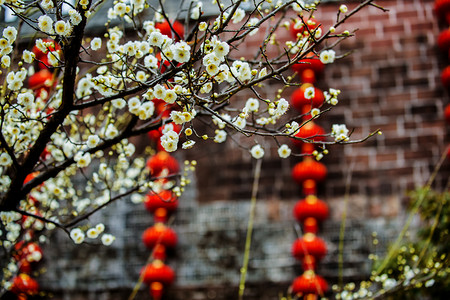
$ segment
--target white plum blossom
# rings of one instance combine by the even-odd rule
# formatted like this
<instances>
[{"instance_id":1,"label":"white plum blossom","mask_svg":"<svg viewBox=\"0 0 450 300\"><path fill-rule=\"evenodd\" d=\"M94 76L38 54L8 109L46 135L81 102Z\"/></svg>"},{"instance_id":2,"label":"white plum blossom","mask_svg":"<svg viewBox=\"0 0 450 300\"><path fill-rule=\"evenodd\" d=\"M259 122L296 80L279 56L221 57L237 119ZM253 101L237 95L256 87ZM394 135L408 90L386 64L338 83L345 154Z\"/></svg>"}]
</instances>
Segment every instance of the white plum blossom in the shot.
<instances>
[{"instance_id":1,"label":"white plum blossom","mask_svg":"<svg viewBox=\"0 0 450 300\"><path fill-rule=\"evenodd\" d=\"M320 113L320 109L316 108L313 108L311 111L311 117L313 117L313 118L319 115Z\"/></svg>"},{"instance_id":2,"label":"white plum blossom","mask_svg":"<svg viewBox=\"0 0 450 300\"><path fill-rule=\"evenodd\" d=\"M103 234L101 238L101 240L103 244L103 245L107 246L111 245L115 240L115 237L113 235L109 234Z\"/></svg>"},{"instance_id":3,"label":"white plum blossom","mask_svg":"<svg viewBox=\"0 0 450 300\"><path fill-rule=\"evenodd\" d=\"M6 167L12 164L12 160L9 154L5 152L4 152L0 154L0 166L4 166Z\"/></svg>"},{"instance_id":4,"label":"white plum blossom","mask_svg":"<svg viewBox=\"0 0 450 300\"><path fill-rule=\"evenodd\" d=\"M92 50L95 51L101 48L102 44L102 42L101 38L97 37L96 37L91 40L90 45Z\"/></svg>"},{"instance_id":5,"label":"white plum blossom","mask_svg":"<svg viewBox=\"0 0 450 300\"><path fill-rule=\"evenodd\" d=\"M216 130L215 133L214 142L218 143L222 143L226 141L227 136L227 132L224 130Z\"/></svg>"},{"instance_id":6,"label":"white plum blossom","mask_svg":"<svg viewBox=\"0 0 450 300\"><path fill-rule=\"evenodd\" d=\"M70 236L72 240L73 240L75 244L80 244L84 241L85 237L85 233L79 228L75 228L70 231Z\"/></svg>"},{"instance_id":7,"label":"white plum blossom","mask_svg":"<svg viewBox=\"0 0 450 300\"><path fill-rule=\"evenodd\" d=\"M203 5L204 4L200 1L198 1L192 8L190 17L194 20L198 20L201 14L202 9Z\"/></svg>"},{"instance_id":8,"label":"white plum blossom","mask_svg":"<svg viewBox=\"0 0 450 300\"><path fill-rule=\"evenodd\" d=\"M264 155L264 149L260 146L262 145L256 144L251 148L250 152L253 158L257 159L261 159Z\"/></svg>"},{"instance_id":9,"label":"white plum blossom","mask_svg":"<svg viewBox=\"0 0 450 300\"><path fill-rule=\"evenodd\" d=\"M100 138L96 135L90 135L87 140L86 144L88 148L92 148L96 147L99 143L100 142Z\"/></svg>"},{"instance_id":10,"label":"white plum blossom","mask_svg":"<svg viewBox=\"0 0 450 300\"><path fill-rule=\"evenodd\" d=\"M254 17L255 18L252 18L248 21L246 26L251 27L255 27L250 31L249 35L251 36L254 35L258 32L259 28L255 26L259 23L260 20L259 19Z\"/></svg>"},{"instance_id":11,"label":"white plum blossom","mask_svg":"<svg viewBox=\"0 0 450 300\"><path fill-rule=\"evenodd\" d=\"M315 96L315 89L312 85L311 87L307 87L304 92L304 97L309 100L314 98Z\"/></svg>"},{"instance_id":12,"label":"white plum blossom","mask_svg":"<svg viewBox=\"0 0 450 300\"><path fill-rule=\"evenodd\" d=\"M82 168L87 167L91 162L91 154L88 152L83 153L85 154L77 153L74 158L74 159L77 164L77 167Z\"/></svg>"},{"instance_id":13,"label":"white plum blossom","mask_svg":"<svg viewBox=\"0 0 450 300\"><path fill-rule=\"evenodd\" d=\"M35 57L35 54L33 52L26 50L24 50L22 54L22 58L24 61L25 62L30 64L31 63L32 63Z\"/></svg>"},{"instance_id":14,"label":"white plum blossom","mask_svg":"<svg viewBox=\"0 0 450 300\"><path fill-rule=\"evenodd\" d=\"M162 34L158 31L154 31L149 35L148 40L150 46L155 46L159 48L161 48L162 45L164 41L164 38Z\"/></svg>"},{"instance_id":15,"label":"white plum blossom","mask_svg":"<svg viewBox=\"0 0 450 300\"><path fill-rule=\"evenodd\" d=\"M63 36L67 36L71 33L72 29L72 27L69 23L62 20L58 20L54 25L54 30L56 34Z\"/></svg>"},{"instance_id":16,"label":"white plum blossom","mask_svg":"<svg viewBox=\"0 0 450 300\"><path fill-rule=\"evenodd\" d=\"M254 98L249 98L246 103L244 107L248 109L248 111L254 112L257 112L259 108L259 103L258 99Z\"/></svg>"},{"instance_id":17,"label":"white plum blossom","mask_svg":"<svg viewBox=\"0 0 450 300\"><path fill-rule=\"evenodd\" d=\"M349 131L347 128L345 124L333 124L332 126L332 130L331 134L335 139L336 142L347 141L349 140L348 133L349 135Z\"/></svg>"},{"instance_id":18,"label":"white plum blossom","mask_svg":"<svg viewBox=\"0 0 450 300\"><path fill-rule=\"evenodd\" d=\"M58 66L60 59L59 52L57 51L49 51L47 55L48 61L51 67L52 66Z\"/></svg>"},{"instance_id":19,"label":"white plum blossom","mask_svg":"<svg viewBox=\"0 0 450 300\"><path fill-rule=\"evenodd\" d=\"M282 158L286 158L290 156L291 152L291 150L288 145L284 144L282 145L278 148L278 155Z\"/></svg>"},{"instance_id":20,"label":"white plum blossom","mask_svg":"<svg viewBox=\"0 0 450 300\"><path fill-rule=\"evenodd\" d=\"M4 37L9 40L10 43L14 42L16 40L17 34L17 30L16 28L12 26L7 26L3 31L3 37Z\"/></svg>"},{"instance_id":21,"label":"white plum blossom","mask_svg":"<svg viewBox=\"0 0 450 300\"><path fill-rule=\"evenodd\" d=\"M241 8L237 8L234 14L233 13L232 21L235 25L236 24L240 22L241 22L246 15L245 11Z\"/></svg>"},{"instance_id":22,"label":"white plum blossom","mask_svg":"<svg viewBox=\"0 0 450 300\"><path fill-rule=\"evenodd\" d=\"M171 46L171 47L173 54L173 59L180 63L185 63L189 61L190 57L190 52L191 48L186 42L182 41L181 41Z\"/></svg>"},{"instance_id":23,"label":"white plum blossom","mask_svg":"<svg viewBox=\"0 0 450 300\"><path fill-rule=\"evenodd\" d=\"M111 139L117 136L119 133L116 127L112 124L108 124L105 131L105 136L107 139Z\"/></svg>"},{"instance_id":24,"label":"white plum blossom","mask_svg":"<svg viewBox=\"0 0 450 300\"><path fill-rule=\"evenodd\" d=\"M182 145L182 149L190 149L194 146L196 142L192 140L189 140L185 142Z\"/></svg>"},{"instance_id":25,"label":"white plum blossom","mask_svg":"<svg viewBox=\"0 0 450 300\"><path fill-rule=\"evenodd\" d=\"M75 26L81 23L82 19L81 15L79 13L76 9L69 9L68 12L70 19L71 24ZM53 1L48 1L51 2Z\"/></svg>"},{"instance_id":26,"label":"white plum blossom","mask_svg":"<svg viewBox=\"0 0 450 300\"><path fill-rule=\"evenodd\" d=\"M334 62L335 58L335 51L331 49L329 50L325 50L320 53L320 61L324 64L329 64Z\"/></svg>"},{"instance_id":27,"label":"white plum blossom","mask_svg":"<svg viewBox=\"0 0 450 300\"><path fill-rule=\"evenodd\" d=\"M162 135L160 139L161 145L167 152L172 152L176 150L177 150L177 146L178 144L179 138L178 134L174 131L173 130L169 130L169 131Z\"/></svg>"},{"instance_id":28,"label":"white plum blossom","mask_svg":"<svg viewBox=\"0 0 450 300\"><path fill-rule=\"evenodd\" d=\"M38 18L38 25L40 30L46 33L51 34L53 33L53 21L50 16L44 15L43 15Z\"/></svg>"},{"instance_id":29,"label":"white plum blossom","mask_svg":"<svg viewBox=\"0 0 450 300\"><path fill-rule=\"evenodd\" d=\"M285 114L289 108L289 104L288 101L283 98L281 98L281 99L277 101L277 105L275 111L275 116L281 116Z\"/></svg>"},{"instance_id":30,"label":"white plum blossom","mask_svg":"<svg viewBox=\"0 0 450 300\"><path fill-rule=\"evenodd\" d=\"M99 233L97 229L95 228L91 228L87 230L86 234L88 238L94 239L98 237L99 235Z\"/></svg>"}]
</instances>

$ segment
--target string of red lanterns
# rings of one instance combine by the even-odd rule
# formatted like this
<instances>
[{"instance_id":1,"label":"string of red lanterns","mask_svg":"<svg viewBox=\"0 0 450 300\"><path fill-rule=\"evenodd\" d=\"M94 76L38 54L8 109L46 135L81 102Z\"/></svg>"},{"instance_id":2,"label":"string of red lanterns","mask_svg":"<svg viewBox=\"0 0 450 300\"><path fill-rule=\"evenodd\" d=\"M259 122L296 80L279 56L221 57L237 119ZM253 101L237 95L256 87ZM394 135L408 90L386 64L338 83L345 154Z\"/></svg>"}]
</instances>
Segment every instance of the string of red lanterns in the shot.
<instances>
[{"instance_id":1,"label":"string of red lanterns","mask_svg":"<svg viewBox=\"0 0 450 300\"><path fill-rule=\"evenodd\" d=\"M17 221L25 231L23 239L14 245L13 256L18 268L18 274L12 279L12 283L9 290L16 295L18 299L25 300L29 297L36 296L39 292L39 283L31 276L37 267L37 263L43 259L43 252L41 248L37 243L32 240L35 238L35 232L42 230L44 225L41 221L27 216L23 216ZM35 46L32 50L35 56L37 70L28 80L28 88L33 90L36 97L40 97L42 100L46 100L51 90L55 85L56 81L54 79L53 73L49 70L49 66L47 54L42 51ZM39 202L29 194L28 201L34 209L33 213L39 216ZM61 48L54 40L47 39L43 42L46 42L49 50L56 51ZM32 173L25 179L24 184L33 179L39 173ZM41 156L46 156L47 153L45 149Z\"/></svg>"},{"instance_id":2,"label":"string of red lanterns","mask_svg":"<svg viewBox=\"0 0 450 300\"><path fill-rule=\"evenodd\" d=\"M146 196L144 202L144 206L149 213L153 214L154 220L154 225L146 229L142 235L142 241L147 249L151 251L152 262L146 265L142 270L142 274L143 282L149 286L150 294L153 300L158 300L162 299L164 292L174 281L176 276L174 270L165 263L167 256L167 251L173 250L176 246L178 238L176 232L168 226L169 218L178 208L178 196L170 189L165 189L164 184L168 182L168 178L176 174L181 170L178 161L161 147L160 139L168 125L178 134L181 130L181 126L174 123L167 123L157 129L148 132L148 136L155 146L158 152L147 160L146 166L157 187L162 187L157 190L152 190ZM161 100L154 99L155 109L155 113L163 119L167 119L174 107ZM162 23L157 23L156 27L164 34L168 35L172 33L169 25L166 21ZM183 28L176 20L172 25L179 35L183 37Z\"/></svg>"},{"instance_id":3,"label":"string of red lanterns","mask_svg":"<svg viewBox=\"0 0 450 300\"><path fill-rule=\"evenodd\" d=\"M436 0L435 3L434 10L439 19L444 20L449 27L450 25L450 0ZM440 32L437 42L439 48L443 53L447 54L450 60L450 27ZM442 70L441 75L441 82L446 89L450 91L450 66L448 66ZM450 104L447 104L444 110L444 117L447 123L450 124ZM448 151L446 155L449 160L450 158L450 147L447 147Z\"/></svg>"},{"instance_id":4,"label":"string of red lanterns","mask_svg":"<svg viewBox=\"0 0 450 300\"><path fill-rule=\"evenodd\" d=\"M327 175L327 167L310 156L315 152L315 143L325 140L325 130L314 122L310 114L312 109L321 107L324 101L323 91L314 86L318 76L324 69L324 65L318 57L311 55L292 67L293 71L297 73L303 84L292 93L290 103L301 115L304 123L291 142L300 150L302 154L306 154L305 158L294 166L291 174L294 181L301 187L305 198L300 200L294 205L293 214L298 223L302 226L304 235L294 241L291 250L293 256L302 263L303 274L294 279L291 286L292 293L297 297L305 299L317 299L318 295L323 296L328 289L328 285L325 279L316 274L317 264L327 253L326 243L316 235L318 231L319 224L327 218L329 213L327 203L317 198L317 184L325 179ZM319 23L312 19L304 20L298 19L293 21L290 28L292 35L296 38L300 35L308 35L316 29ZM309 100L305 95L305 90L314 87L314 96Z\"/></svg>"}]
</instances>

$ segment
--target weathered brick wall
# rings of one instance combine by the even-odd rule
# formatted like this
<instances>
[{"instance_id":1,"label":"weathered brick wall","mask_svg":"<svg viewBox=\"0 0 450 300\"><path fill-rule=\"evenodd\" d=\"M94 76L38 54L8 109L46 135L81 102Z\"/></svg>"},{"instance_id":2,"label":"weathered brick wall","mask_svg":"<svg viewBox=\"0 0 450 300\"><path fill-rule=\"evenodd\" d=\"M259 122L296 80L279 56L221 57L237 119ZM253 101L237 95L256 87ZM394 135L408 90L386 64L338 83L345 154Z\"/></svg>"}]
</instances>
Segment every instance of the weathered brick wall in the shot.
<instances>
[{"instance_id":1,"label":"weathered brick wall","mask_svg":"<svg viewBox=\"0 0 450 300\"><path fill-rule=\"evenodd\" d=\"M338 88L342 91L338 106L316 122L329 131L333 123L345 123L349 129L355 130L352 137L358 139L377 129L382 129L383 135L374 137L362 144L330 147L330 153L323 160L329 171L326 182L320 186L319 194L328 200L344 195L347 173L352 173L350 194L367 198L383 198L383 203L401 200L405 191L425 184L449 140L449 134L443 118L443 112L448 96L440 82L440 72L448 61L438 50L436 44L439 26L432 10L434 1L416 0L400 1L378 1L390 11L385 13L374 7L367 8L338 28L337 32L357 28L355 36L340 44L336 50L338 55L344 55L351 51L351 55L341 59L334 64L328 65L317 85L323 89ZM197 173L200 201L226 200L248 198L250 194L249 184L251 180L251 161L246 151L239 151L233 142L223 147L211 143L187 155L198 159L200 168ZM260 194L262 198L288 199L299 196L299 191L290 176L291 167L301 159L293 157L288 161L279 159L273 144L265 143L266 147L273 145L269 155L263 162L262 188ZM376 199L364 206L365 216L374 217L400 214L402 203L390 205L396 209L386 209ZM340 2L322 4L315 15L326 30L335 18ZM436 187L442 189L449 175L447 163L437 177ZM267 97L274 97L279 86L272 84L267 89ZM244 51L251 54L260 45L250 42ZM282 95L288 99L294 88L289 88ZM289 38L286 33L280 32L276 37ZM243 94L242 99L251 96ZM358 5L354 2L349 8ZM218 176L209 176L212 172Z\"/></svg>"},{"instance_id":2,"label":"weathered brick wall","mask_svg":"<svg viewBox=\"0 0 450 300\"><path fill-rule=\"evenodd\" d=\"M379 4L389 9L386 14L373 7L367 8L355 18L345 23L342 29L359 28L355 37L339 45L336 51L339 56L352 50L352 54L327 67L318 84L322 88L338 88L342 91L339 105L318 123L329 130L333 123L345 123L354 130L353 138L361 138L373 130L381 129L384 133L362 144L330 147L330 153L323 160L329 171L328 179L319 186L319 196L330 205L332 218L323 225L320 235L327 242L329 254L320 266L319 272L332 282L336 280L339 221L343 210L346 177L351 172L350 191L344 253L345 259L345 279L356 278L369 273L370 265L366 255L372 252L383 252L384 246L397 234L406 206L405 192L426 182L449 140L449 133L443 120L443 109L448 100L448 94L440 84L439 75L448 59L438 51L436 44L439 26L432 10L434 0L408 0L386 1L379 0ZM176 154L181 159L196 159L198 163L194 183L183 197L173 225L180 238L176 251L167 262L177 271L177 282L170 288L169 299L236 299L251 190L253 164L249 154L229 140L227 144L199 143L195 150ZM153 222L142 206L134 206L129 202L120 202L102 212L108 229L118 238L111 248L99 248L89 245L75 248L64 234L58 234L55 238L60 247L49 246L45 251L49 263L41 281L43 286L62 299L125 299L129 294L149 254L140 241L141 234ZM299 265L290 255L290 247L296 236L291 210L294 204L301 196L300 188L290 179L291 168L301 159L293 157L287 160L279 160L275 147L259 139L266 148L266 156L263 160L252 254L250 261L248 299L278 299L279 293L284 293L294 277L301 272ZM340 2L322 4L315 17L328 28L334 18ZM450 174L447 161L436 178L435 187L441 190ZM252 53L259 45L253 42L240 49L242 55ZM380 244L376 249L371 244L372 231L379 232ZM271 83L266 92L267 97L275 97L278 85ZM147 288L141 288L138 299L149 299ZM282 95L288 99L294 88L285 91ZM279 38L289 38L287 32L279 32ZM250 94L243 94L240 98L245 99Z\"/></svg>"}]
</instances>

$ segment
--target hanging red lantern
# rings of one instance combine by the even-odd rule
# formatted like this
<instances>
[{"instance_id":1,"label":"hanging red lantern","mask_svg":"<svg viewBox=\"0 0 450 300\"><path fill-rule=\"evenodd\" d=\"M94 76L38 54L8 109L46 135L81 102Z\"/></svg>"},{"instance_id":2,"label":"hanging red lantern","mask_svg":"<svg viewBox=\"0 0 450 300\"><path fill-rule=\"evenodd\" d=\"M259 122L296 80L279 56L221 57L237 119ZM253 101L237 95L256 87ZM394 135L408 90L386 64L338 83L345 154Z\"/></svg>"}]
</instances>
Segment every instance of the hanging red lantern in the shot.
<instances>
[{"instance_id":1,"label":"hanging red lantern","mask_svg":"<svg viewBox=\"0 0 450 300\"><path fill-rule=\"evenodd\" d=\"M175 193L170 190L163 190L158 193L150 192L145 196L144 204L146 208L150 213L154 213L158 208L163 208L167 210L167 212L172 212L176 210L178 206L178 199L175 194Z\"/></svg>"},{"instance_id":2,"label":"hanging red lantern","mask_svg":"<svg viewBox=\"0 0 450 300\"><path fill-rule=\"evenodd\" d=\"M299 62L291 66L292 70L300 75L302 74L304 70L309 69L311 69L315 74L317 78L318 74L322 73L324 69L324 65L316 55L308 55L308 57L303 59L299 60Z\"/></svg>"},{"instance_id":3,"label":"hanging red lantern","mask_svg":"<svg viewBox=\"0 0 450 300\"><path fill-rule=\"evenodd\" d=\"M327 169L323 164L308 158L303 161L296 164L292 170L292 177L300 186L306 180L310 179L316 181L314 182L319 182L325 179L327 174Z\"/></svg>"},{"instance_id":4,"label":"hanging red lantern","mask_svg":"<svg viewBox=\"0 0 450 300\"><path fill-rule=\"evenodd\" d=\"M328 217L329 211L327 204L313 195L310 195L305 198L299 201L295 205L293 211L295 218L300 222L304 222L307 218L311 217L321 222L322 222Z\"/></svg>"},{"instance_id":5,"label":"hanging red lantern","mask_svg":"<svg viewBox=\"0 0 450 300\"><path fill-rule=\"evenodd\" d=\"M160 33L167 36L176 40L179 40L178 36L182 39L184 36L184 28L183 24L178 21L176 21L172 22L172 24L173 30L179 35L174 34L167 20L164 20L166 21L156 23L154 28L159 29Z\"/></svg>"},{"instance_id":6,"label":"hanging red lantern","mask_svg":"<svg viewBox=\"0 0 450 300\"><path fill-rule=\"evenodd\" d=\"M445 20L446 20L447 23L450 24L450 0L436 0L435 3L434 10L440 19Z\"/></svg>"},{"instance_id":7,"label":"hanging red lantern","mask_svg":"<svg viewBox=\"0 0 450 300\"><path fill-rule=\"evenodd\" d=\"M303 139L307 139L316 142L320 142L325 140L325 131L322 127L318 125L313 122L308 122L300 128L299 128L298 132L294 135L295 137ZM302 147L306 143L301 140L293 138L291 138L293 144L300 149L302 149ZM313 146L314 146L314 144L308 143Z\"/></svg>"},{"instance_id":8,"label":"hanging red lantern","mask_svg":"<svg viewBox=\"0 0 450 300\"><path fill-rule=\"evenodd\" d=\"M161 244L167 248L175 248L177 241L177 237L176 232L172 229L166 226L162 223L158 223L153 226L146 229L143 234L142 237L143 242L148 249L152 250L157 244Z\"/></svg>"},{"instance_id":9,"label":"hanging red lantern","mask_svg":"<svg viewBox=\"0 0 450 300\"><path fill-rule=\"evenodd\" d=\"M306 233L303 237L296 240L292 246L292 254L296 259L301 260L307 255L311 255L317 260L321 260L325 256L327 252L327 248L325 242L314 234L312 233Z\"/></svg>"},{"instance_id":10,"label":"hanging red lantern","mask_svg":"<svg viewBox=\"0 0 450 300\"><path fill-rule=\"evenodd\" d=\"M291 106L301 113L309 112L313 108L320 107L324 101L324 97L323 92L319 89L314 87L314 97L311 99L305 99L305 93L306 89L314 85L307 83L302 85L292 93L290 102Z\"/></svg>"},{"instance_id":11,"label":"hanging red lantern","mask_svg":"<svg viewBox=\"0 0 450 300\"><path fill-rule=\"evenodd\" d=\"M444 87L449 88L450 88L450 66L448 66L442 71L441 76L441 81Z\"/></svg>"},{"instance_id":12,"label":"hanging red lantern","mask_svg":"<svg viewBox=\"0 0 450 300\"><path fill-rule=\"evenodd\" d=\"M305 21L301 18L297 19L295 19L291 21L290 26L290 31L293 38L298 39L299 35L304 36L308 36L310 35L308 31L308 28L311 33L313 33L319 25L318 23L315 19L311 18Z\"/></svg>"},{"instance_id":13,"label":"hanging red lantern","mask_svg":"<svg viewBox=\"0 0 450 300\"><path fill-rule=\"evenodd\" d=\"M315 274L314 271L308 270L294 280L292 286L292 293L297 294L305 295L310 294L323 295L328 289L328 285L325 279Z\"/></svg>"},{"instance_id":14,"label":"hanging red lantern","mask_svg":"<svg viewBox=\"0 0 450 300\"><path fill-rule=\"evenodd\" d=\"M439 34L437 42L438 46L442 52L443 52L447 53L450 49L450 29L445 29L447 30L444 30Z\"/></svg>"},{"instance_id":15,"label":"hanging red lantern","mask_svg":"<svg viewBox=\"0 0 450 300\"><path fill-rule=\"evenodd\" d=\"M173 270L168 266L164 264L161 260L155 260L150 264L146 265L143 270L143 280L146 284L150 285L154 282L158 282L165 286L172 284L175 278L175 274Z\"/></svg>"},{"instance_id":16,"label":"hanging red lantern","mask_svg":"<svg viewBox=\"0 0 450 300\"><path fill-rule=\"evenodd\" d=\"M47 69L43 69L30 76L28 80L28 84L29 88L40 92L40 88L44 88L44 89L48 90L51 88L53 80L53 74Z\"/></svg>"},{"instance_id":17,"label":"hanging red lantern","mask_svg":"<svg viewBox=\"0 0 450 300\"><path fill-rule=\"evenodd\" d=\"M447 104L446 108L445 106L444 115L446 120L449 125L450 123L450 104Z\"/></svg>"},{"instance_id":18,"label":"hanging red lantern","mask_svg":"<svg viewBox=\"0 0 450 300\"><path fill-rule=\"evenodd\" d=\"M167 176L172 175L179 172L179 165L177 160L168 153L164 151L161 151L149 158L146 165L150 170L152 176L158 177L163 174L160 174L165 170L167 170Z\"/></svg>"},{"instance_id":19,"label":"hanging red lantern","mask_svg":"<svg viewBox=\"0 0 450 300\"><path fill-rule=\"evenodd\" d=\"M22 273L14 277L10 290L15 294L24 294L28 296L33 296L37 294L39 289L39 285L38 285L37 281L32 278L27 274Z\"/></svg>"}]
</instances>

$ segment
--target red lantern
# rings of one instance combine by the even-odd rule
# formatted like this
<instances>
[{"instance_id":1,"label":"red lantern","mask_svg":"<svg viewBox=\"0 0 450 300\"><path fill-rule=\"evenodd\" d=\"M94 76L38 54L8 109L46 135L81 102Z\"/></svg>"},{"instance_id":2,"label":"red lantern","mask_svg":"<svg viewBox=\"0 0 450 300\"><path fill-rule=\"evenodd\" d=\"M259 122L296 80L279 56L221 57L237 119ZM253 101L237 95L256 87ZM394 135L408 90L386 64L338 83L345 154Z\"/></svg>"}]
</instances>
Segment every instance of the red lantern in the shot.
<instances>
[{"instance_id":1,"label":"red lantern","mask_svg":"<svg viewBox=\"0 0 450 300\"><path fill-rule=\"evenodd\" d=\"M446 120L449 125L450 123L450 104L448 104L445 108L444 115Z\"/></svg>"},{"instance_id":2,"label":"red lantern","mask_svg":"<svg viewBox=\"0 0 450 300\"><path fill-rule=\"evenodd\" d=\"M178 21L173 21L172 26L174 30L178 35L174 34L167 20L164 21L159 23L155 23L155 29L159 29L162 34L174 39L176 40L180 39L177 37L183 38L184 36L184 28L183 24Z\"/></svg>"},{"instance_id":3,"label":"red lantern","mask_svg":"<svg viewBox=\"0 0 450 300\"><path fill-rule=\"evenodd\" d=\"M29 88L35 90L39 91L40 88L44 88L48 91L51 88L53 80L53 74L47 69L43 69L30 76L28 80L28 84Z\"/></svg>"},{"instance_id":4,"label":"red lantern","mask_svg":"<svg viewBox=\"0 0 450 300\"><path fill-rule=\"evenodd\" d=\"M441 76L441 81L444 87L449 88L450 88L450 66L448 66L442 71Z\"/></svg>"},{"instance_id":5,"label":"red lantern","mask_svg":"<svg viewBox=\"0 0 450 300\"><path fill-rule=\"evenodd\" d=\"M174 248L177 242L177 236L174 230L166 226L162 223L158 223L153 226L146 229L142 236L143 243L145 244L148 249L152 250L157 244L161 244L167 248Z\"/></svg>"},{"instance_id":6,"label":"red lantern","mask_svg":"<svg viewBox=\"0 0 450 300\"><path fill-rule=\"evenodd\" d=\"M300 19L293 19L290 25L290 31L292 35L293 38L297 39L299 34L303 36L309 36L309 33L307 29L307 27L312 34L319 25L317 21L312 18L305 21L304 20L300 18Z\"/></svg>"},{"instance_id":7,"label":"red lantern","mask_svg":"<svg viewBox=\"0 0 450 300\"><path fill-rule=\"evenodd\" d=\"M309 217L305 219L303 223L303 229L305 233L312 233L316 234L318 231L318 223L316 219L312 217Z\"/></svg>"},{"instance_id":8,"label":"red lantern","mask_svg":"<svg viewBox=\"0 0 450 300\"><path fill-rule=\"evenodd\" d=\"M445 19L450 25L450 0L436 0L435 3L434 10L440 19Z\"/></svg>"},{"instance_id":9,"label":"red lantern","mask_svg":"<svg viewBox=\"0 0 450 300\"><path fill-rule=\"evenodd\" d=\"M306 233L303 237L296 240L292 246L292 254L296 259L301 260L307 255L311 255L317 260L321 260L325 256L327 252L327 248L325 242L314 234L312 233Z\"/></svg>"},{"instance_id":10,"label":"red lantern","mask_svg":"<svg viewBox=\"0 0 450 300\"><path fill-rule=\"evenodd\" d=\"M304 222L307 218L311 217L321 222L325 220L328 217L329 211L327 204L313 195L309 195L304 199L297 202L294 207L293 212L296 219L300 222Z\"/></svg>"},{"instance_id":11,"label":"red lantern","mask_svg":"<svg viewBox=\"0 0 450 300\"><path fill-rule=\"evenodd\" d=\"M315 142L325 141L325 131L322 127L318 125L313 122L308 122L299 129L298 131L294 136L298 138L311 140ZM304 144L306 143L301 140L292 138L291 139L293 144L297 147L301 149Z\"/></svg>"},{"instance_id":12,"label":"red lantern","mask_svg":"<svg viewBox=\"0 0 450 300\"><path fill-rule=\"evenodd\" d=\"M314 91L315 91L313 99L305 99L305 90L310 87L314 86L311 84L304 84L301 86L292 93L290 102L292 107L293 107L298 111L302 113L308 112L313 108L320 107L324 101L324 97L323 92L319 89L314 87Z\"/></svg>"},{"instance_id":13,"label":"red lantern","mask_svg":"<svg viewBox=\"0 0 450 300\"><path fill-rule=\"evenodd\" d=\"M170 190L163 190L158 193L151 192L147 194L145 199L144 204L146 208L150 213L154 213L158 208L163 208L167 210L167 212L172 212L176 210L178 206L178 199L175 194Z\"/></svg>"},{"instance_id":14,"label":"red lantern","mask_svg":"<svg viewBox=\"0 0 450 300\"><path fill-rule=\"evenodd\" d=\"M314 72L316 76L321 73L322 73L324 69L324 65L317 56L313 55L309 55L306 59L302 59L297 63L292 65L292 68L294 72L296 72L301 75L305 69L310 69Z\"/></svg>"},{"instance_id":15,"label":"red lantern","mask_svg":"<svg viewBox=\"0 0 450 300\"><path fill-rule=\"evenodd\" d=\"M16 294L23 294L32 296L37 294L39 289L39 286L37 282L27 274L22 273L15 277L14 278L11 287L11 292L15 293Z\"/></svg>"},{"instance_id":16,"label":"red lantern","mask_svg":"<svg viewBox=\"0 0 450 300\"><path fill-rule=\"evenodd\" d=\"M175 274L173 270L169 266L165 265L162 261L158 260L154 260L151 264L146 265L143 270L143 280L146 284L150 285L154 282L158 282L164 285L168 285L172 284L175 278Z\"/></svg>"},{"instance_id":17,"label":"red lantern","mask_svg":"<svg viewBox=\"0 0 450 300\"><path fill-rule=\"evenodd\" d=\"M300 185L306 180L310 179L317 182L321 181L325 179L327 174L327 169L323 164L318 162L311 159L305 159L305 160L296 164L292 170L292 178Z\"/></svg>"},{"instance_id":18,"label":"red lantern","mask_svg":"<svg viewBox=\"0 0 450 300\"><path fill-rule=\"evenodd\" d=\"M440 49L442 51L446 53L450 50L450 29L446 29L439 34L437 42Z\"/></svg>"},{"instance_id":19,"label":"red lantern","mask_svg":"<svg viewBox=\"0 0 450 300\"><path fill-rule=\"evenodd\" d=\"M313 271L305 271L302 275L298 277L293 281L292 288L292 292L295 294L300 294L305 295L310 294L323 295L328 289L328 285L325 279L320 276L316 275Z\"/></svg>"},{"instance_id":20,"label":"red lantern","mask_svg":"<svg viewBox=\"0 0 450 300\"><path fill-rule=\"evenodd\" d=\"M174 158L168 153L164 151L160 151L155 155L150 158L147 162L147 168L149 168L152 176L159 176L163 175L161 174L163 170L167 169L168 173L167 176L172 175L178 172L179 172L179 166L178 161Z\"/></svg>"}]
</instances>

